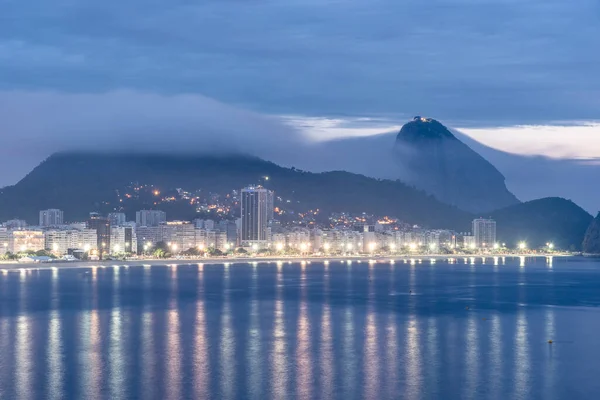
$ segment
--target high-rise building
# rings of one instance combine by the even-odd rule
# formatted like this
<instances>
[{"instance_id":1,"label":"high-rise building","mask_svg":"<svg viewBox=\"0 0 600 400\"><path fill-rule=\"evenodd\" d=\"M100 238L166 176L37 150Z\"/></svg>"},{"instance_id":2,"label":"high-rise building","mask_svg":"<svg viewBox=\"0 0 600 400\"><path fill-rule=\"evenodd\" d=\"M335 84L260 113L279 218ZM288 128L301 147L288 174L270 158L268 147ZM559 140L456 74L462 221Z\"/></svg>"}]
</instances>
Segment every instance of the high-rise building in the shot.
<instances>
[{"instance_id":1,"label":"high-rise building","mask_svg":"<svg viewBox=\"0 0 600 400\"><path fill-rule=\"evenodd\" d=\"M270 221L274 219L274 200L275 196L274 195L274 191L268 190L267 193L267 217L268 221Z\"/></svg>"},{"instance_id":2,"label":"high-rise building","mask_svg":"<svg viewBox=\"0 0 600 400\"><path fill-rule=\"evenodd\" d=\"M9 248L9 241L12 239L10 233L7 228L0 227L0 255L5 254L10 251Z\"/></svg>"},{"instance_id":3,"label":"high-rise building","mask_svg":"<svg viewBox=\"0 0 600 400\"><path fill-rule=\"evenodd\" d=\"M117 226L110 228L110 242L111 246L110 249L112 253L137 253L137 240L136 231L134 227L130 226Z\"/></svg>"},{"instance_id":4,"label":"high-rise building","mask_svg":"<svg viewBox=\"0 0 600 400\"><path fill-rule=\"evenodd\" d=\"M250 186L241 190L241 231L240 238L242 245L246 245L264 247L267 245L268 237L269 191L261 186Z\"/></svg>"},{"instance_id":5,"label":"high-rise building","mask_svg":"<svg viewBox=\"0 0 600 400\"><path fill-rule=\"evenodd\" d=\"M164 211L156 210L141 210L136 213L136 224L139 226L158 226L162 223L166 222L166 214Z\"/></svg>"},{"instance_id":6,"label":"high-rise building","mask_svg":"<svg viewBox=\"0 0 600 400\"><path fill-rule=\"evenodd\" d=\"M477 248L493 247L496 241L496 221L492 219L477 218L472 221L472 232L475 239L475 244Z\"/></svg>"},{"instance_id":7,"label":"high-rise building","mask_svg":"<svg viewBox=\"0 0 600 400\"><path fill-rule=\"evenodd\" d=\"M87 222L88 228L96 231L97 237L97 247L99 254L100 259L102 259L103 254L107 254L110 253L111 245L110 241L111 237L110 227L110 223L108 219L103 217L97 213L90 213L90 218Z\"/></svg>"},{"instance_id":8,"label":"high-rise building","mask_svg":"<svg viewBox=\"0 0 600 400\"><path fill-rule=\"evenodd\" d=\"M126 224L126 217L125 213L115 212L108 214L108 217L111 227L116 226L121 226Z\"/></svg>"},{"instance_id":9,"label":"high-rise building","mask_svg":"<svg viewBox=\"0 0 600 400\"><path fill-rule=\"evenodd\" d=\"M63 224L63 211L58 209L46 209L48 210L43 210L39 212L39 225L43 227L54 226L58 226Z\"/></svg>"}]
</instances>

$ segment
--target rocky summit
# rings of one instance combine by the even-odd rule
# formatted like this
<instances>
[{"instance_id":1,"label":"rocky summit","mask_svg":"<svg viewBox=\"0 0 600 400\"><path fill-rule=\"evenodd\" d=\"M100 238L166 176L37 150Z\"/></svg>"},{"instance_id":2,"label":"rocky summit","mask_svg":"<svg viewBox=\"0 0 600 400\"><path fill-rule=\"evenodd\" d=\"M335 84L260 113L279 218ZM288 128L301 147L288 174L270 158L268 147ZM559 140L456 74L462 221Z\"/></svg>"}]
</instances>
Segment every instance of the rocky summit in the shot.
<instances>
[{"instance_id":1,"label":"rocky summit","mask_svg":"<svg viewBox=\"0 0 600 400\"><path fill-rule=\"evenodd\" d=\"M600 255L600 212L596 217L591 223L585 235L582 248L584 253L592 254L596 255Z\"/></svg>"},{"instance_id":2,"label":"rocky summit","mask_svg":"<svg viewBox=\"0 0 600 400\"><path fill-rule=\"evenodd\" d=\"M441 201L458 207L464 210L477 213L490 211L519 203L518 199L506 188L504 176L489 162L457 138L443 125L434 119L417 116L402 127L396 138L394 150L396 163L400 166L400 179L433 195Z\"/></svg>"}]
</instances>

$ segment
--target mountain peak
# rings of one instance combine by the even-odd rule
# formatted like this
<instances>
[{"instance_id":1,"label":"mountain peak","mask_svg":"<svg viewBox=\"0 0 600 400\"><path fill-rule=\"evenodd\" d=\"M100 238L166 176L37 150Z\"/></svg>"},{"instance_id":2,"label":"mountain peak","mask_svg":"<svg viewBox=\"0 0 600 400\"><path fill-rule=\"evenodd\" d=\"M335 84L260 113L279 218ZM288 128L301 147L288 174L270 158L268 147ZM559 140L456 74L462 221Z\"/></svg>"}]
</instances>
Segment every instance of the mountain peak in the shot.
<instances>
[{"instance_id":1,"label":"mountain peak","mask_svg":"<svg viewBox=\"0 0 600 400\"><path fill-rule=\"evenodd\" d=\"M440 200L470 212L486 212L518 203L517 199L505 186L505 178L494 166L452 134L449 129L435 119L417 116L402 127L396 138L395 146L396 160L402 171L401 179L435 196Z\"/></svg>"},{"instance_id":2,"label":"mountain peak","mask_svg":"<svg viewBox=\"0 0 600 400\"><path fill-rule=\"evenodd\" d=\"M419 116L415 116L412 121L405 124L397 135L397 140L408 140L412 141L416 140L437 139L441 138L456 139L454 135L442 124L435 119Z\"/></svg>"}]
</instances>

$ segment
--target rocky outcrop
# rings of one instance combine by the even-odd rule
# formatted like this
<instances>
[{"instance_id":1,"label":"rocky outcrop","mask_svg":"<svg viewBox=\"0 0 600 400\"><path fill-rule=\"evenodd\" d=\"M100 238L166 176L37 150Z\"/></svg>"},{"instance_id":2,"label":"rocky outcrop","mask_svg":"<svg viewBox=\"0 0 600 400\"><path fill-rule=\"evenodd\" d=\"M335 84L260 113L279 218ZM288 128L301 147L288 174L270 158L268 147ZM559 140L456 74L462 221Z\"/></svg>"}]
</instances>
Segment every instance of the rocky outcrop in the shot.
<instances>
[{"instance_id":1,"label":"rocky outcrop","mask_svg":"<svg viewBox=\"0 0 600 400\"><path fill-rule=\"evenodd\" d=\"M588 228L584 237L582 248L584 253L592 254L596 255L600 255L600 211L594 220L591 223Z\"/></svg>"},{"instance_id":2,"label":"rocky outcrop","mask_svg":"<svg viewBox=\"0 0 600 400\"><path fill-rule=\"evenodd\" d=\"M441 201L458 207L464 210L477 213L495 210L519 203L518 199L506 188L504 176L489 162L458 139L443 125L434 119L415 116L414 120L404 125L397 136L394 150L396 162L401 168L400 179L433 195Z\"/></svg>"}]
</instances>

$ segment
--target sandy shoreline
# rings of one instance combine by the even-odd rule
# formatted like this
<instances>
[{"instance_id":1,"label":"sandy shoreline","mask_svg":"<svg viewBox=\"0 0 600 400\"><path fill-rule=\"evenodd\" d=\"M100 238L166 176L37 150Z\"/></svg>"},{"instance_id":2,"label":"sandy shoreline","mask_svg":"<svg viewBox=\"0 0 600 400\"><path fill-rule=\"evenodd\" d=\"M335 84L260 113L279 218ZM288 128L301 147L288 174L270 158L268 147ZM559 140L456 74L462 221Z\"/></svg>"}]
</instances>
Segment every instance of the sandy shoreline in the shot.
<instances>
[{"instance_id":1,"label":"sandy shoreline","mask_svg":"<svg viewBox=\"0 0 600 400\"><path fill-rule=\"evenodd\" d=\"M384 256L338 256L324 257L314 256L300 257L296 256L290 257L266 257L214 258L180 259L155 259L92 261L76 261L72 262L62 261L57 261L49 263L20 263L15 261L11 262L0 262L0 270L5 271L25 269L84 268L122 266L153 266L203 264L203 265L253 263L267 263L280 262L287 263L320 262L328 261L333 262L347 261L360 262L386 262L409 263L413 260L417 263L431 262L432 260L439 261L455 260L459 263L471 262L472 258L479 262L483 259L492 261L496 258L500 259L521 258L573 257L567 254L506 254L502 255L470 255L466 256L432 255L406 255Z\"/></svg>"}]
</instances>

